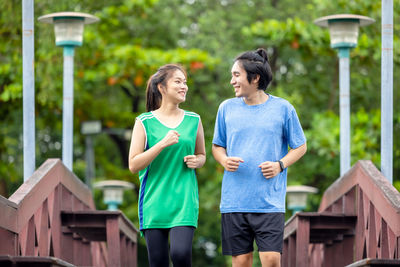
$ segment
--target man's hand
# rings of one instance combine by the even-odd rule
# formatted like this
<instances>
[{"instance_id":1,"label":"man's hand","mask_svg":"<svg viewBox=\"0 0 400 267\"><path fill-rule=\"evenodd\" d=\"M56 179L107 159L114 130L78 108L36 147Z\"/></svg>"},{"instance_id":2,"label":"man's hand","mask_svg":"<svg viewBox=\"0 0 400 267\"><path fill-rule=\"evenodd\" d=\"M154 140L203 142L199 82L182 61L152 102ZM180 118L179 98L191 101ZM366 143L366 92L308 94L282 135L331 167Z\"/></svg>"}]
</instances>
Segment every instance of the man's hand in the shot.
<instances>
[{"instance_id":1,"label":"man's hand","mask_svg":"<svg viewBox=\"0 0 400 267\"><path fill-rule=\"evenodd\" d=\"M261 163L259 166L264 177L268 179L274 177L281 172L281 170L279 162L275 162L268 161Z\"/></svg>"},{"instance_id":2,"label":"man's hand","mask_svg":"<svg viewBox=\"0 0 400 267\"><path fill-rule=\"evenodd\" d=\"M225 169L226 170L231 172L235 172L238 168L240 163L241 163L245 162L239 157L226 157L226 158L223 165Z\"/></svg>"}]
</instances>

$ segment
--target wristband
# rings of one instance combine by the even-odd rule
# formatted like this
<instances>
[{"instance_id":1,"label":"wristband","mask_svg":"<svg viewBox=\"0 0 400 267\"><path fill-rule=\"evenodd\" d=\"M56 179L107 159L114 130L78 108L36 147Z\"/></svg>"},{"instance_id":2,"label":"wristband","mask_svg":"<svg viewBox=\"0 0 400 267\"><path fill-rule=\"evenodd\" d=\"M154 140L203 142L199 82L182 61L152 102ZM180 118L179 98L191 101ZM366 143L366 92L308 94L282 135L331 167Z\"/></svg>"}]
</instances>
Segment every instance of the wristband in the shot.
<instances>
[{"instance_id":1,"label":"wristband","mask_svg":"<svg viewBox=\"0 0 400 267\"><path fill-rule=\"evenodd\" d=\"M278 161L281 169L281 173L285 168L283 162L280 160Z\"/></svg>"}]
</instances>

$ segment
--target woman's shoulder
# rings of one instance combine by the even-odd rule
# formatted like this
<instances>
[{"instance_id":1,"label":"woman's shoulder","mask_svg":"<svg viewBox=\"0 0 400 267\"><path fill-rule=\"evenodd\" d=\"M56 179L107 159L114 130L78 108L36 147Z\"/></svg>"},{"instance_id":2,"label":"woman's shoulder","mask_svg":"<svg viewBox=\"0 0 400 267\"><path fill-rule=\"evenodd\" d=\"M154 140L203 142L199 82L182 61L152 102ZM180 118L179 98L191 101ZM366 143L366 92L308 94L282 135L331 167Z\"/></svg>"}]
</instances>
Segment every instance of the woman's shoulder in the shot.
<instances>
[{"instance_id":1,"label":"woman's shoulder","mask_svg":"<svg viewBox=\"0 0 400 267\"><path fill-rule=\"evenodd\" d=\"M186 116L200 118L200 115L194 112L190 111L184 110L184 115Z\"/></svg>"},{"instance_id":2,"label":"woman's shoulder","mask_svg":"<svg viewBox=\"0 0 400 267\"><path fill-rule=\"evenodd\" d=\"M154 116L152 112L146 112L144 113L143 113L136 117L136 119L138 119L143 122L144 121L148 119L154 118Z\"/></svg>"}]
</instances>

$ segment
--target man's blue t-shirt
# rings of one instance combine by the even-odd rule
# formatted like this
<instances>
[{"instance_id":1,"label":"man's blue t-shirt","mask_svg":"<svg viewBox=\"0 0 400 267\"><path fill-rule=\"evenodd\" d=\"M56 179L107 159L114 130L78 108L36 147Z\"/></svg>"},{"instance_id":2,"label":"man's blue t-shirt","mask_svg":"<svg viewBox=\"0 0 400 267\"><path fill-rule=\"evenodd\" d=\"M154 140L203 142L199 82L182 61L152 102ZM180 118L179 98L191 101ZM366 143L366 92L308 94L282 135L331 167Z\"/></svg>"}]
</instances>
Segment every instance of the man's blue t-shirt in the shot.
<instances>
[{"instance_id":1,"label":"man's blue t-shirt","mask_svg":"<svg viewBox=\"0 0 400 267\"><path fill-rule=\"evenodd\" d=\"M287 101L281 98L269 95L268 101L258 105L247 105L242 98L235 98L224 101L219 108L215 124L213 144L226 148L228 157L241 157L244 161L234 173L225 170L222 185L220 209L221 213L242 212L258 212L262 213L277 212L285 212L285 202L287 169L270 179L264 177L259 166L264 161L277 161L284 157L288 152L289 147L293 149L305 144L306 140L301 125L294 107Z\"/></svg>"}]
</instances>

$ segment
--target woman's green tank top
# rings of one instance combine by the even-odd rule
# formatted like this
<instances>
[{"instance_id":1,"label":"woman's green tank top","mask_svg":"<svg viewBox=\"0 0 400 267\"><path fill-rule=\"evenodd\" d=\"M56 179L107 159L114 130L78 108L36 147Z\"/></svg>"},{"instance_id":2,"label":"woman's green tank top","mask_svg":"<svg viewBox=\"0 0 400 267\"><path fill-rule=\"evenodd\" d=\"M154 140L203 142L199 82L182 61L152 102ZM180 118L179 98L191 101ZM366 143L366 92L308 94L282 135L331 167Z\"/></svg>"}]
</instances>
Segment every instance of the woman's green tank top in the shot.
<instances>
[{"instance_id":1,"label":"woman's green tank top","mask_svg":"<svg viewBox=\"0 0 400 267\"><path fill-rule=\"evenodd\" d=\"M144 127L146 136L146 145L145 150L149 149L165 137L168 131L172 130L176 130L180 135L178 143L165 148L147 167L139 172L140 185L139 198L139 214L140 230L151 228L169 228L177 226L192 226L197 227L199 205L197 180L194 169L189 169L184 161L185 156L194 154L197 134L200 118L198 114L192 112L184 111L184 115L182 120L176 128L170 128L166 126L155 117L152 112L144 113L137 117Z\"/></svg>"}]
</instances>

